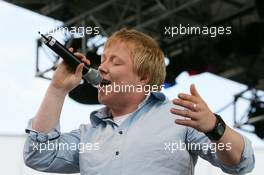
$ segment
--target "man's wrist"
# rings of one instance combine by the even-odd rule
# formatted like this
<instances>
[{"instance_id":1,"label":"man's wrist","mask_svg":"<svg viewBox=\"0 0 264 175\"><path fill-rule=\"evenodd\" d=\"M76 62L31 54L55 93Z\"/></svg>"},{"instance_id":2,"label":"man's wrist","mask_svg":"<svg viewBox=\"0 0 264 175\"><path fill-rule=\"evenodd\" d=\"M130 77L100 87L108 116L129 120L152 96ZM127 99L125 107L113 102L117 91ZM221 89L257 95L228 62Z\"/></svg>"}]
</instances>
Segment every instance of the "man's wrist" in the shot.
<instances>
[{"instance_id":1,"label":"man's wrist","mask_svg":"<svg viewBox=\"0 0 264 175\"><path fill-rule=\"evenodd\" d=\"M68 91L67 90L62 88L58 88L54 86L51 84L50 84L48 88L48 93L52 93L51 94L56 96L59 97L63 97L64 98L68 93Z\"/></svg>"},{"instance_id":2,"label":"man's wrist","mask_svg":"<svg viewBox=\"0 0 264 175\"><path fill-rule=\"evenodd\" d=\"M205 133L209 139L213 141L217 141L221 139L221 138L224 134L226 128L226 124L225 123L221 117L220 115L216 114L214 114L216 118L216 121L214 127L211 131Z\"/></svg>"}]
</instances>

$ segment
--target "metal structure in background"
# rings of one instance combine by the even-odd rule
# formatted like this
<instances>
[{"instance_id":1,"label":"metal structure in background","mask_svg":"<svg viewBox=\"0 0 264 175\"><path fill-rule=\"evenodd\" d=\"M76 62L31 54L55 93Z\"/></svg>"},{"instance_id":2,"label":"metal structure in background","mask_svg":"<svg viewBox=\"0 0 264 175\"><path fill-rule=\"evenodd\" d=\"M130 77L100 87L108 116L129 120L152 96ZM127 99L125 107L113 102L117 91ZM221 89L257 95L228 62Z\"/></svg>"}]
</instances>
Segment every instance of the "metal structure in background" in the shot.
<instances>
[{"instance_id":1,"label":"metal structure in background","mask_svg":"<svg viewBox=\"0 0 264 175\"><path fill-rule=\"evenodd\" d=\"M216 74L248 85L249 89L258 89L264 90L264 24L263 20L264 16L264 4L262 0L143 0L98 0L94 1L80 0L65 1L61 0L5 0L8 2L28 9L61 21L65 24L55 29L54 32L62 27L81 27L79 26L99 27L101 36L108 36L115 31L123 27L134 28L150 35L157 41L167 57L169 58L170 63L167 67L167 73L166 82L172 86L175 82L175 77L181 72L186 70L192 73L197 73L208 71ZM180 25L187 26L205 26L210 27L215 26L232 27L232 34L224 36L211 37L207 35L170 35L166 34L166 28L173 27L179 27ZM99 46L87 47L87 42L94 40L95 35L86 35L80 39L68 38L66 44L74 42L78 44L74 46L84 53L91 50L95 52ZM36 69L36 75L40 77L45 78L44 74L55 69L57 63L57 59L55 59L52 67L45 70ZM41 45L39 41L37 43L37 55ZM40 59L37 57L37 67Z\"/></svg>"},{"instance_id":2,"label":"metal structure in background","mask_svg":"<svg viewBox=\"0 0 264 175\"><path fill-rule=\"evenodd\" d=\"M262 21L264 8L261 0L159 0L147 0L143 1L137 0L99 0L95 1L79 0L65 1L67 0L41 0L37 1L31 0L6 0L6 1L64 22L64 27L79 26L88 26L92 27L99 26L102 36L108 36L115 31L123 27L135 28L148 34L155 38L171 62L176 64L168 67L168 74L167 81L172 83L177 74L184 69L197 73L205 71L209 71L227 78L247 84L254 84L259 89L264 89L264 72L261 65L264 65L263 56L263 40L257 44L259 49L249 54L245 54L242 52L252 45L247 33L254 31L250 34L255 36L255 38L263 38L263 34L255 32L257 27L263 28ZM165 34L165 27L179 26L180 24L187 26L232 26L232 34L227 37L221 36L213 38L208 36L194 35L176 35L172 37ZM88 49L85 44L94 35L85 35L83 38L81 51L85 51ZM43 71L37 70L37 76L41 76L54 67ZM258 23L258 26L251 25L251 23ZM250 78L255 81L248 82ZM248 26L249 30L245 31Z\"/></svg>"}]
</instances>

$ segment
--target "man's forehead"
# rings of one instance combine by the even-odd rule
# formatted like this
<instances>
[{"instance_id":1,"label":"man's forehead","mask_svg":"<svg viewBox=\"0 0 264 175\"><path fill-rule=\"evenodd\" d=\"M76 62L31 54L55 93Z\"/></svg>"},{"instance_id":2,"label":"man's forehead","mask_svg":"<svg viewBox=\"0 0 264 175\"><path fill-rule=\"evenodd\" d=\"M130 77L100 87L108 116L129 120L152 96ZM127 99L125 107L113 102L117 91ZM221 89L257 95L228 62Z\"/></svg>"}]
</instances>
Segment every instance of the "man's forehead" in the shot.
<instances>
[{"instance_id":1,"label":"man's forehead","mask_svg":"<svg viewBox=\"0 0 264 175\"><path fill-rule=\"evenodd\" d=\"M109 55L107 54L119 53L124 54L126 53L131 54L133 52L134 48L134 44L128 41L114 40L116 41L113 41L104 47L102 56Z\"/></svg>"}]
</instances>

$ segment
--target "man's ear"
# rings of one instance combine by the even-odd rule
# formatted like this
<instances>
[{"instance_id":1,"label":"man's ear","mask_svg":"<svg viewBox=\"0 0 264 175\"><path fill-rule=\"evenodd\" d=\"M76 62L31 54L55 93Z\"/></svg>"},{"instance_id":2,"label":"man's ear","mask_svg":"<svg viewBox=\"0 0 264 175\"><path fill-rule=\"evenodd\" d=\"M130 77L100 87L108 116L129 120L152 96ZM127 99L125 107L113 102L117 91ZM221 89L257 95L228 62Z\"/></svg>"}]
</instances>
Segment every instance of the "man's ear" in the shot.
<instances>
[{"instance_id":1,"label":"man's ear","mask_svg":"<svg viewBox=\"0 0 264 175\"><path fill-rule=\"evenodd\" d=\"M149 83L150 79L150 75L148 74L146 74L142 76L141 75L140 82L145 85Z\"/></svg>"}]
</instances>

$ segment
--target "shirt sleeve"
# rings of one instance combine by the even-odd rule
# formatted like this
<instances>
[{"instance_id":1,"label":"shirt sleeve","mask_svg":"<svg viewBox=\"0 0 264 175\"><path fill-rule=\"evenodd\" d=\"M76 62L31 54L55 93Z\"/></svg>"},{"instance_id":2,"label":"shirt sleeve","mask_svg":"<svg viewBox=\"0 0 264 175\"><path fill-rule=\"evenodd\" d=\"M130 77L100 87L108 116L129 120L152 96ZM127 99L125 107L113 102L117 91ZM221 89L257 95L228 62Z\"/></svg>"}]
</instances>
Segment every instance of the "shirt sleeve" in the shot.
<instances>
[{"instance_id":1,"label":"shirt sleeve","mask_svg":"<svg viewBox=\"0 0 264 175\"><path fill-rule=\"evenodd\" d=\"M24 146L23 155L24 161L27 166L36 170L45 172L64 173L79 173L79 151L78 147L80 140L80 131L79 129L71 131L71 132L63 134L60 133L60 126L59 124L53 129L48 133L44 133L38 132L32 128L32 119L30 119L27 127L25 131L28 135L25 142Z\"/></svg>"},{"instance_id":2,"label":"shirt sleeve","mask_svg":"<svg viewBox=\"0 0 264 175\"><path fill-rule=\"evenodd\" d=\"M235 166L228 166L222 163L220 159L218 159L216 152L216 143L211 142L209 138L203 133L198 131L194 128L188 127L187 132L186 141L189 146L189 150L190 152L198 155L202 158L208 161L215 166L216 166L222 169L225 173L236 174L243 174L251 172L253 170L255 163L255 159L253 149L251 143L249 139L242 135L242 136L244 140L244 149L242 154L241 159L239 164ZM231 149L231 145L225 145L226 150L227 149Z\"/></svg>"}]
</instances>

